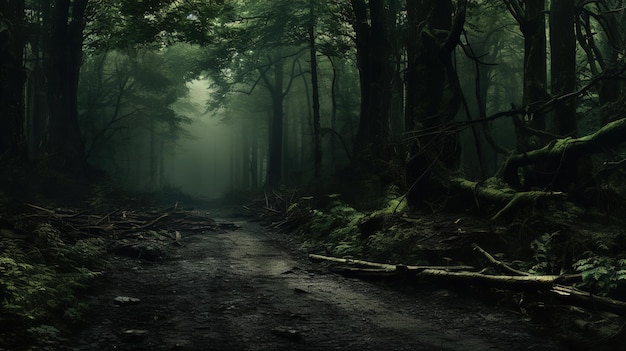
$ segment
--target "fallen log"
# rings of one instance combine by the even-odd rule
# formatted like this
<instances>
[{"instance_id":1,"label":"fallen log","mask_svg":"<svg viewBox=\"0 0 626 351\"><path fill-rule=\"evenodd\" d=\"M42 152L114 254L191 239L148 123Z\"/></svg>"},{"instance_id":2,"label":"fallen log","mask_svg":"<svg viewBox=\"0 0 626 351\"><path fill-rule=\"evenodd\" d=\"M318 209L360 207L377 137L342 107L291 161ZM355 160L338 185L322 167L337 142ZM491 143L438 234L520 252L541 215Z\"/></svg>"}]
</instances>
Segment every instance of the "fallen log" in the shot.
<instances>
[{"instance_id":1,"label":"fallen log","mask_svg":"<svg viewBox=\"0 0 626 351\"><path fill-rule=\"evenodd\" d=\"M496 220L506 213L525 204L533 203L539 200L550 200L557 199L562 200L566 199L566 194L562 192L540 191L531 191L517 192L513 189L503 184L497 184L497 179L493 178L487 187L481 182L476 182L460 178L454 178L450 180L450 186L466 193L473 193L479 206L480 206L480 200L484 200L490 203L501 204L505 206L493 216L490 220ZM496 187L501 185L501 189Z\"/></svg>"},{"instance_id":2,"label":"fallen log","mask_svg":"<svg viewBox=\"0 0 626 351\"><path fill-rule=\"evenodd\" d=\"M492 264L511 271L514 275L490 275L479 272L466 271L472 266L452 266L448 267L396 265L333 257L314 254L309 254L309 260L317 262L323 261L344 264L350 267L341 267L330 269L334 272L353 277L375 279L403 276L412 276L430 279L435 279L464 284L478 284L488 286L495 286L504 288L525 290L532 289L546 291L563 300L573 305L617 313L621 315L626 314L626 302L609 298L594 295L571 286L559 284L568 281L581 281L581 274L559 275L545 275L537 276L512 269L476 245L474 247L487 257ZM370 268L361 268L352 266L362 266Z\"/></svg>"},{"instance_id":3,"label":"fallen log","mask_svg":"<svg viewBox=\"0 0 626 351\"><path fill-rule=\"evenodd\" d=\"M372 267L385 270L391 272L398 270L420 271L427 269L450 270L456 271L461 270L471 270L475 268L472 266L441 266L399 265L389 264L372 262L360 260L352 259L340 258L314 254L309 254L309 260L316 262L325 261L345 264L359 266Z\"/></svg>"},{"instance_id":4,"label":"fallen log","mask_svg":"<svg viewBox=\"0 0 626 351\"><path fill-rule=\"evenodd\" d=\"M309 259L316 262L323 261L345 264L351 266L361 266L375 268L351 268L343 271L350 274L377 275L387 275L396 274L399 272L411 272L419 277L434 278L445 280L453 280L468 283L478 283L490 285L499 285L515 287L521 286L528 287L541 287L547 290L554 284L572 279L570 275L544 275L540 276L526 275L521 276L501 275L489 275L479 272L468 271L475 268L471 266L419 266L386 264L353 259L349 259L326 256L314 254L309 254Z\"/></svg>"},{"instance_id":5,"label":"fallen log","mask_svg":"<svg viewBox=\"0 0 626 351\"><path fill-rule=\"evenodd\" d=\"M518 168L525 166L540 163L561 162L564 157L579 157L580 155L587 154L605 152L607 147L615 146L620 144L626 142L626 117L607 124L594 133L583 137L558 139L554 141L542 148L522 153L511 155L504 163L497 175L509 184L514 185L519 183Z\"/></svg>"},{"instance_id":6,"label":"fallen log","mask_svg":"<svg viewBox=\"0 0 626 351\"><path fill-rule=\"evenodd\" d=\"M606 297L597 296L574 287L561 285L554 285L550 290L550 292L560 299L576 305L592 309L597 309L617 313L622 315L626 313L626 302Z\"/></svg>"},{"instance_id":7,"label":"fallen log","mask_svg":"<svg viewBox=\"0 0 626 351\"><path fill-rule=\"evenodd\" d=\"M568 276L554 275L546 275L536 276L528 275L522 276L500 275L490 275L477 272L470 272L466 271L454 272L438 269L426 269L421 271L417 275L418 277L433 278L470 284L479 284L515 288L538 288L546 290L550 289L553 285L568 279Z\"/></svg>"}]
</instances>

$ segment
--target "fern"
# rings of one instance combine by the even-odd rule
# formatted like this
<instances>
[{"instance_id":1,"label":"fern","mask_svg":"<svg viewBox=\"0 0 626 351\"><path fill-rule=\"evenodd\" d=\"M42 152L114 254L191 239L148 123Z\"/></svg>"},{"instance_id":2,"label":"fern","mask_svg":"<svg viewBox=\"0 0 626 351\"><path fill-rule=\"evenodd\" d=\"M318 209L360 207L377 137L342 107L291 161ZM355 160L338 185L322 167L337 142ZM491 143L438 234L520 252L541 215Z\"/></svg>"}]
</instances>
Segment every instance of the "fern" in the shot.
<instances>
[{"instance_id":1,"label":"fern","mask_svg":"<svg viewBox=\"0 0 626 351\"><path fill-rule=\"evenodd\" d=\"M581 259L574 263L573 268L577 271L581 273L583 282L581 285L595 293L604 296L609 295L621 286L626 286L626 259L614 259L607 256L593 256Z\"/></svg>"}]
</instances>

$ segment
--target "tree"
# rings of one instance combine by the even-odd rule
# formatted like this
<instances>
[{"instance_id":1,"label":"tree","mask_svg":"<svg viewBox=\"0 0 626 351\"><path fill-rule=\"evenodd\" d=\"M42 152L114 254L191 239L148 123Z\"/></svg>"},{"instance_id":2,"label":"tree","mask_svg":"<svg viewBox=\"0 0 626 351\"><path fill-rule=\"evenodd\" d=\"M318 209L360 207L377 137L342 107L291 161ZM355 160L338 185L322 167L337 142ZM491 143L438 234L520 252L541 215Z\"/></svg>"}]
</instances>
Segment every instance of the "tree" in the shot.
<instances>
[{"instance_id":1,"label":"tree","mask_svg":"<svg viewBox=\"0 0 626 351\"><path fill-rule=\"evenodd\" d=\"M259 87L265 88L272 103L272 109L268 147L268 164L266 182L268 186L275 187L283 183L283 168L284 148L283 142L285 117L284 102L293 85L294 79L305 73L298 70L298 60L309 50L310 40L308 36L310 26L309 1L279 1L268 7L263 3L247 3L245 7L238 8L240 16L224 17L220 31L215 36L215 45L211 49L206 67L210 70L217 92L217 97L226 99L232 92L244 92L249 94Z\"/></svg>"},{"instance_id":2,"label":"tree","mask_svg":"<svg viewBox=\"0 0 626 351\"><path fill-rule=\"evenodd\" d=\"M25 6L23 0L0 1L0 116L0 126L0 162L7 158L23 158L25 150L23 125L24 109L24 88L26 77L23 67L24 33L24 14Z\"/></svg>"},{"instance_id":3,"label":"tree","mask_svg":"<svg viewBox=\"0 0 626 351\"><path fill-rule=\"evenodd\" d=\"M186 112L178 100L187 93L186 82L192 75L199 48L184 44L177 44L172 47L159 50L143 50L111 51L87 57L81 74L79 102L81 127L87 146L87 155L90 165L106 170L123 184L139 189L155 190L167 185L164 165L166 161L165 149L171 149L177 139L186 135L184 127L189 121L188 117L173 110L176 103L177 111ZM202 114L194 110L191 114Z\"/></svg>"},{"instance_id":4,"label":"tree","mask_svg":"<svg viewBox=\"0 0 626 351\"><path fill-rule=\"evenodd\" d=\"M376 172L381 166L372 162L389 160L390 117L392 98L392 68L391 64L392 52L388 22L389 11L386 0L370 0L368 5L364 0L352 0L353 20L357 61L361 94L361 103L359 124L355 139L353 154L353 159L356 163L355 166L368 172Z\"/></svg>"},{"instance_id":5,"label":"tree","mask_svg":"<svg viewBox=\"0 0 626 351\"><path fill-rule=\"evenodd\" d=\"M524 39L524 55L523 70L524 74L522 102L527 111L522 122L517 124L516 130L518 139L517 146L518 150L525 151L541 145L534 145L530 140L530 132L522 123L527 123L528 127L541 131L546 128L545 113L537 109L551 98L547 91L547 58L546 53L545 0L531 0L523 2L516 0L506 0L507 7L518 23Z\"/></svg>"},{"instance_id":6,"label":"tree","mask_svg":"<svg viewBox=\"0 0 626 351\"><path fill-rule=\"evenodd\" d=\"M44 46L43 64L47 80L47 94L49 117L49 121L47 145L48 162L51 166L74 172L84 171L85 163L84 146L79 127L77 104L79 74L82 60L83 34L86 24L86 17L88 0L56 0L42 3L43 25L46 30L46 38L43 38Z\"/></svg>"},{"instance_id":7,"label":"tree","mask_svg":"<svg viewBox=\"0 0 626 351\"><path fill-rule=\"evenodd\" d=\"M454 19L452 1L433 1L408 2L407 13L408 24L407 63L406 81L407 87L407 130L416 132L418 136L413 147L411 160L407 166L407 177L410 187L409 202L418 203L442 189L433 186L432 177L446 176L446 172L459 170L459 152L456 133L449 135L443 131L436 132L453 120L461 104L461 93L457 74L452 63L452 53L459 42L465 21L466 1L460 1ZM441 170L444 174L436 175Z\"/></svg>"},{"instance_id":8,"label":"tree","mask_svg":"<svg viewBox=\"0 0 626 351\"><path fill-rule=\"evenodd\" d=\"M554 107L552 119L552 129L557 135L564 136L575 136L577 132L576 96L571 94L576 91L576 39L574 29L575 14L574 10L575 0L553 0L550 13L551 70L551 85L552 95L563 97Z\"/></svg>"},{"instance_id":9,"label":"tree","mask_svg":"<svg viewBox=\"0 0 626 351\"><path fill-rule=\"evenodd\" d=\"M322 160L321 139L320 110L319 92L317 54L315 29L316 31L315 6L315 0L310 0L309 7L310 24L309 25L309 42L310 60L312 95L313 123L314 175L315 181L319 183L321 175Z\"/></svg>"}]
</instances>

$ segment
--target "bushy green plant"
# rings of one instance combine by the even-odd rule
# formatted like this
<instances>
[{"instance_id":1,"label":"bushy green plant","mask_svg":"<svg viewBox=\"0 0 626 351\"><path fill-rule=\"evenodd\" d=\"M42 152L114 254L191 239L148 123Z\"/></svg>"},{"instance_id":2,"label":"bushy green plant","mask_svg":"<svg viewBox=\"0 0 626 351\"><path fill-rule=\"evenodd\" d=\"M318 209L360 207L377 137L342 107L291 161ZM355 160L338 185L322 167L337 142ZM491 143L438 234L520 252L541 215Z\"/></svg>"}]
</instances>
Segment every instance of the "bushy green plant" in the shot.
<instances>
[{"instance_id":1,"label":"bushy green plant","mask_svg":"<svg viewBox=\"0 0 626 351\"><path fill-rule=\"evenodd\" d=\"M12 240L0 240L0 349L11 348L14 341L31 339L40 345L56 340L56 323L67 325L79 321L87 305L79 299L80 291L87 287L101 273L97 272L104 267L105 245L103 239L93 238L79 240L74 243L67 243L62 240L62 234L54 227L48 224L41 224L32 233L33 242L24 242Z\"/></svg>"},{"instance_id":2,"label":"bushy green plant","mask_svg":"<svg viewBox=\"0 0 626 351\"><path fill-rule=\"evenodd\" d=\"M307 236L311 240L316 242L315 247L323 242L323 246L334 255L341 256L348 256L358 254L360 235L358 223L366 215L356 210L352 207L338 200L334 200L328 207L323 210L319 210L315 209L311 211L311 218L309 223L299 229L300 233Z\"/></svg>"},{"instance_id":3,"label":"bushy green plant","mask_svg":"<svg viewBox=\"0 0 626 351\"><path fill-rule=\"evenodd\" d=\"M593 255L579 260L574 263L573 267L576 271L581 273L583 282L581 286L597 294L605 296L610 294L620 287L626 286L626 259L618 259L609 257Z\"/></svg>"},{"instance_id":4,"label":"bushy green plant","mask_svg":"<svg viewBox=\"0 0 626 351\"><path fill-rule=\"evenodd\" d=\"M556 243L559 232L555 232L553 233L546 233L542 235L537 239L531 242L530 246L533 251L533 259L535 263L529 271L532 274L558 273L558 260L556 250L557 243Z\"/></svg>"}]
</instances>

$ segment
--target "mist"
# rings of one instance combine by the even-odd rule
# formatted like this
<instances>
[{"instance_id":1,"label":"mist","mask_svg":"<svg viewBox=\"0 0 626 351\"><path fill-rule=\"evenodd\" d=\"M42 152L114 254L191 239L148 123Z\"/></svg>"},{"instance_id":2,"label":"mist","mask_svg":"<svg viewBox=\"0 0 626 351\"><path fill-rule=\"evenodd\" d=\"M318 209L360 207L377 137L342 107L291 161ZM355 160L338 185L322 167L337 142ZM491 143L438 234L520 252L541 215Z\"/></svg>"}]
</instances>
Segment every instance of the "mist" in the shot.
<instances>
[{"instance_id":1,"label":"mist","mask_svg":"<svg viewBox=\"0 0 626 351\"><path fill-rule=\"evenodd\" d=\"M198 79L187 83L189 91L187 96L178 101L173 106L174 111L189 118L191 123L184 128L189 132L189 136L179 140L174 147L170 162L170 185L184 192L200 198L218 198L233 187L232 176L234 144L240 137L234 130L234 123L224 120L225 116L206 110L207 96L209 92L210 81L206 79ZM176 107L182 104L194 107L196 111L188 108Z\"/></svg>"}]
</instances>

